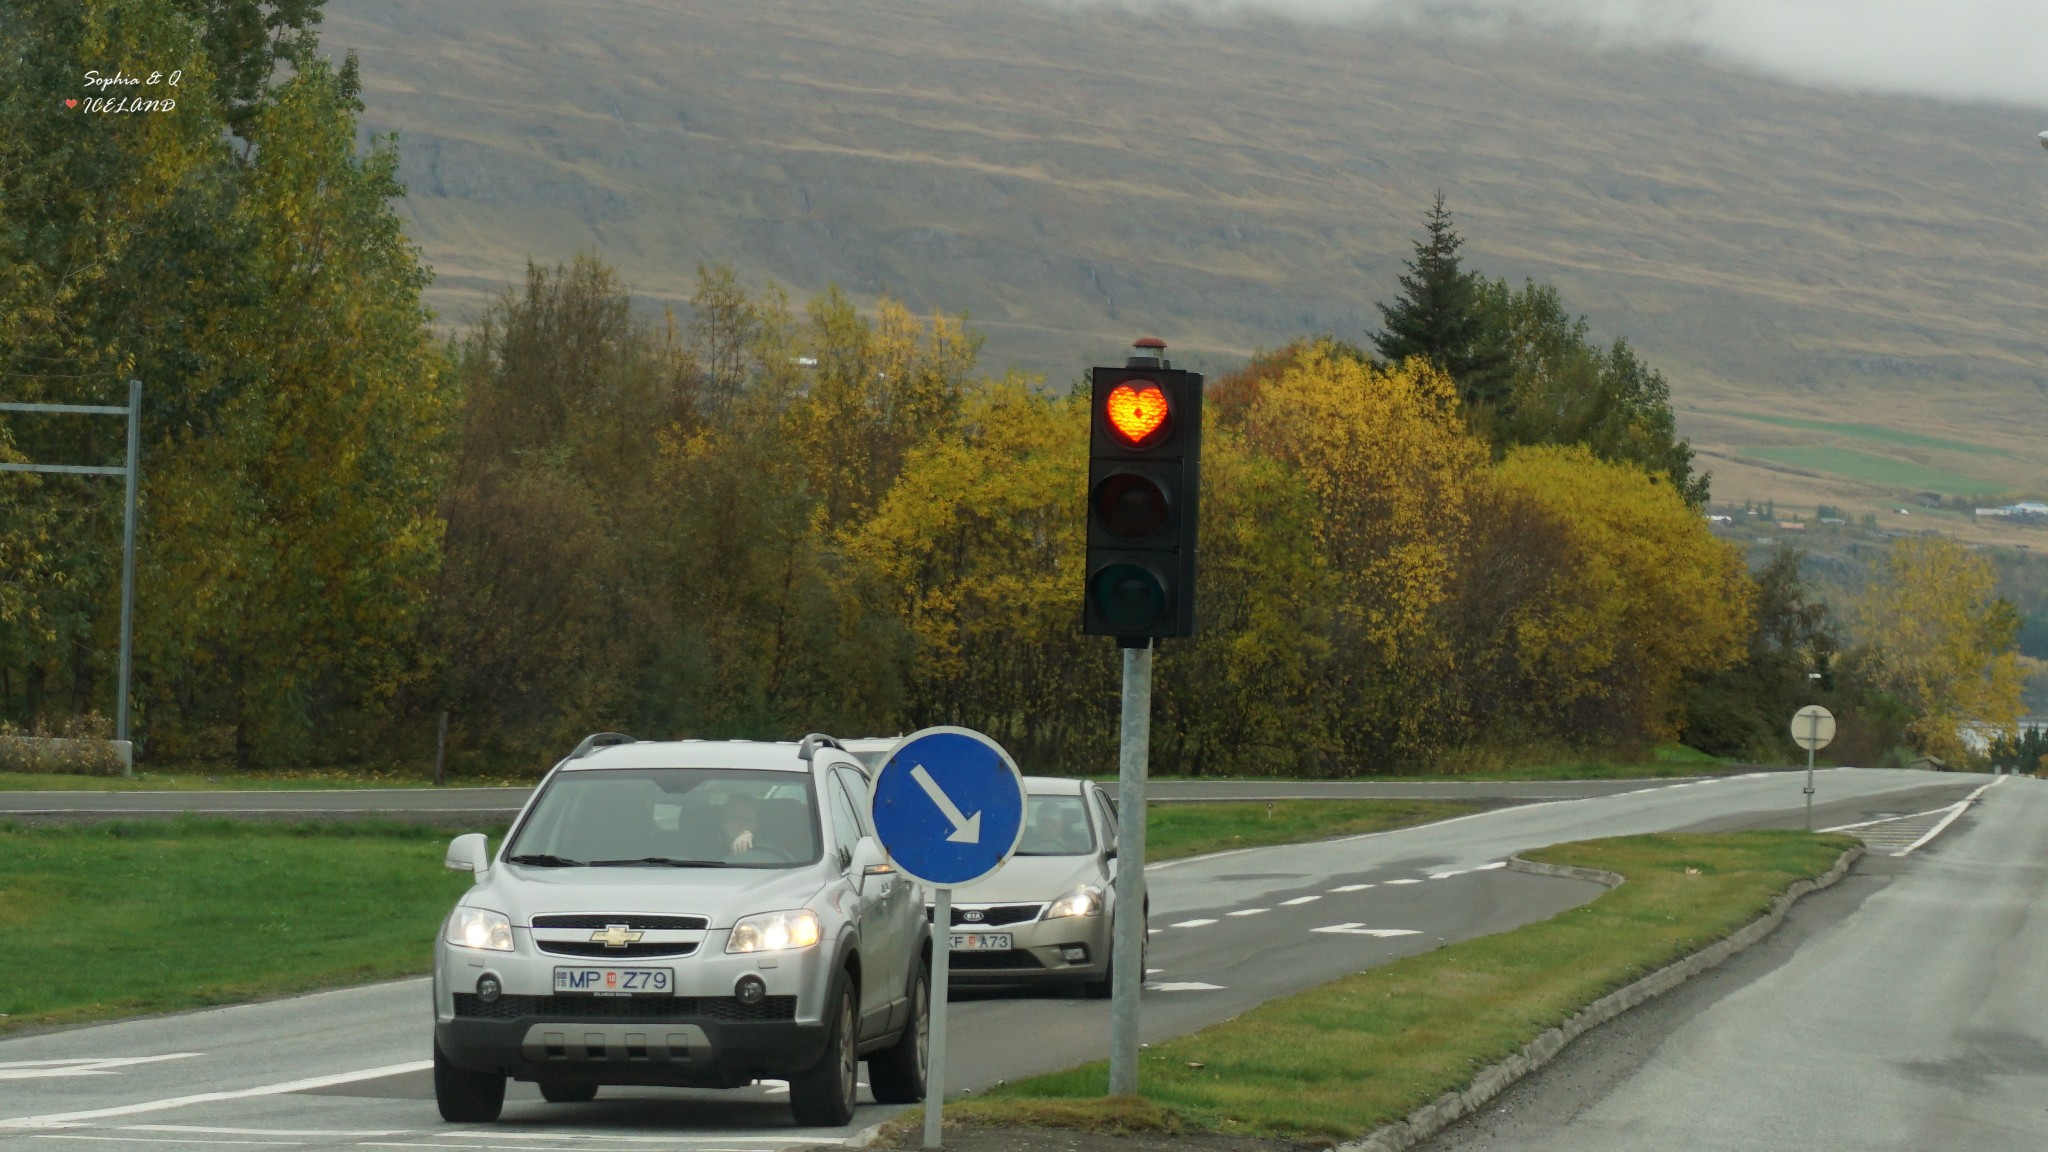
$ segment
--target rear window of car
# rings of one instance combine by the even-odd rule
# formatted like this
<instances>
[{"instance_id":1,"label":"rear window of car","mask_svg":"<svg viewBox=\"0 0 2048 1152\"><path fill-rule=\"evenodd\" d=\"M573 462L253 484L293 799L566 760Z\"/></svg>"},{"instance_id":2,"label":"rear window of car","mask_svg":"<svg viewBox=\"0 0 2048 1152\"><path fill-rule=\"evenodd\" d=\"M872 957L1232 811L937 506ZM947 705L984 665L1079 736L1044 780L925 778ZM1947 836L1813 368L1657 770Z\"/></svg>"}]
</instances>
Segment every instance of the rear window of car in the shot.
<instances>
[{"instance_id":1,"label":"rear window of car","mask_svg":"<svg viewBox=\"0 0 2048 1152\"><path fill-rule=\"evenodd\" d=\"M1077 795L1032 795L1027 798L1025 827L1016 854L1026 856L1083 855L1095 851L1095 839L1082 796Z\"/></svg>"},{"instance_id":2,"label":"rear window of car","mask_svg":"<svg viewBox=\"0 0 2048 1152\"><path fill-rule=\"evenodd\" d=\"M555 774L504 854L509 863L551 867L723 867L780 868L816 863L821 852L814 784L808 774L719 768L588 769Z\"/></svg>"}]
</instances>

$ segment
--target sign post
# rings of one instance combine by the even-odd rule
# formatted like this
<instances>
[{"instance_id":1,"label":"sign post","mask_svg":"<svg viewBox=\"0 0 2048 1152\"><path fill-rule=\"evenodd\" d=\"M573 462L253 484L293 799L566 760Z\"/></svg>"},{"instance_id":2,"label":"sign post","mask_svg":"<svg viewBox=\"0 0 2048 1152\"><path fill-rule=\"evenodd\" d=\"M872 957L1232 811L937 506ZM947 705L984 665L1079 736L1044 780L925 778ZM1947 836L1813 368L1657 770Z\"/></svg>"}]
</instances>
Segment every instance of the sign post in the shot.
<instances>
[{"instance_id":1,"label":"sign post","mask_svg":"<svg viewBox=\"0 0 2048 1152\"><path fill-rule=\"evenodd\" d=\"M1021 774L1009 756L994 740L971 730L943 725L918 731L899 742L876 775L871 801L871 822L892 864L911 879L933 887L931 1011L923 1148L941 1148L948 988L950 966L952 889L977 882L1001 868L1014 852L1024 827L1025 801Z\"/></svg>"},{"instance_id":2,"label":"sign post","mask_svg":"<svg viewBox=\"0 0 2048 1152\"><path fill-rule=\"evenodd\" d=\"M1830 744L1836 730L1836 721L1829 710L1819 705L1808 705L1799 710L1792 719L1791 730L1794 741L1807 750L1807 777L1804 791L1806 803L1806 831L1813 831L1813 799L1815 792L1813 781L1815 751Z\"/></svg>"}]
</instances>

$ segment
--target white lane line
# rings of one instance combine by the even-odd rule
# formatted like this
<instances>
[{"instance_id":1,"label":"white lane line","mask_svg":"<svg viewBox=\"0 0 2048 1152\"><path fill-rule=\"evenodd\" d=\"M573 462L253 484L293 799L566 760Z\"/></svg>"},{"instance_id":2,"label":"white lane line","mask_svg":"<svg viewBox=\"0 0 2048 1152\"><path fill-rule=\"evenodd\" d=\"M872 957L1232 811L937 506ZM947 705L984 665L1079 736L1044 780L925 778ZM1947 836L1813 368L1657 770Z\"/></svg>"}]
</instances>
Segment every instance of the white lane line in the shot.
<instances>
[{"instance_id":1,"label":"white lane line","mask_svg":"<svg viewBox=\"0 0 2048 1152\"><path fill-rule=\"evenodd\" d=\"M105 1136L41 1133L34 1133L32 1138L60 1140L134 1143L143 1144L195 1144L212 1146L225 1145L248 1145L268 1147L301 1146L308 1142L302 1141L270 1140L192 1139L140 1136Z\"/></svg>"},{"instance_id":2,"label":"white lane line","mask_svg":"<svg viewBox=\"0 0 2048 1152\"><path fill-rule=\"evenodd\" d=\"M1390 880L1385 882L1388 885L1405 885L1421 883L1421 879L1411 878L1403 878Z\"/></svg>"},{"instance_id":3,"label":"white lane line","mask_svg":"<svg viewBox=\"0 0 2048 1152\"><path fill-rule=\"evenodd\" d=\"M1330 890L1331 893L1348 893L1372 888L1377 885L1373 883L1356 883L1337 887Z\"/></svg>"},{"instance_id":4,"label":"white lane line","mask_svg":"<svg viewBox=\"0 0 2048 1152\"><path fill-rule=\"evenodd\" d=\"M1251 909L1242 909L1229 912L1225 915L1232 917L1247 917L1265 913L1270 910L1265 908L1253 908Z\"/></svg>"},{"instance_id":5,"label":"white lane line","mask_svg":"<svg viewBox=\"0 0 2048 1152\"><path fill-rule=\"evenodd\" d=\"M1439 880L1463 875L1470 871L1469 869L1458 869L1439 873L1431 874L1427 879L1434 880Z\"/></svg>"},{"instance_id":6,"label":"white lane line","mask_svg":"<svg viewBox=\"0 0 2048 1152\"><path fill-rule=\"evenodd\" d=\"M1175 923L1169 926L1175 928L1193 928L1210 925L1219 922L1213 918L1198 918Z\"/></svg>"},{"instance_id":7,"label":"white lane line","mask_svg":"<svg viewBox=\"0 0 2048 1152\"><path fill-rule=\"evenodd\" d=\"M1951 823L1966 811L1969 806L1968 800L1956 805L1954 810L1940 820L1922 836L1904 848L1893 854L1897 857L1903 857L1934 839Z\"/></svg>"},{"instance_id":8,"label":"white lane line","mask_svg":"<svg viewBox=\"0 0 2048 1152\"><path fill-rule=\"evenodd\" d=\"M80 1058L34 1061L12 1061L0 1064L0 1080L43 1079L112 1075L122 1068L204 1055L197 1052L181 1052L148 1057Z\"/></svg>"},{"instance_id":9,"label":"white lane line","mask_svg":"<svg viewBox=\"0 0 2048 1152\"><path fill-rule=\"evenodd\" d=\"M1937 808L1900 816L1886 817L1855 823L1821 829L1822 833L1841 832L1883 824L1899 822L1921 818L1952 810L1967 802L1963 801L1956 804L1946 805Z\"/></svg>"},{"instance_id":10,"label":"white lane line","mask_svg":"<svg viewBox=\"0 0 2048 1152\"><path fill-rule=\"evenodd\" d=\"M1163 973L1165 969L1153 968L1145 968L1145 974L1149 976Z\"/></svg>"},{"instance_id":11,"label":"white lane line","mask_svg":"<svg viewBox=\"0 0 2048 1152\"><path fill-rule=\"evenodd\" d=\"M404 1135L411 1131L404 1129L363 1130L297 1129L266 1129L165 1124L119 1125L118 1131L229 1135L304 1137L370 1137Z\"/></svg>"},{"instance_id":12,"label":"white lane line","mask_svg":"<svg viewBox=\"0 0 2048 1152\"><path fill-rule=\"evenodd\" d=\"M1418 930L1384 929L1369 928L1358 921L1310 929L1314 933L1359 935L1383 938L1420 934Z\"/></svg>"},{"instance_id":13,"label":"white lane line","mask_svg":"<svg viewBox=\"0 0 2048 1152\"><path fill-rule=\"evenodd\" d=\"M1302 905L1320 900L1322 897L1318 895L1307 895L1286 900L1281 902L1281 906L1297 906Z\"/></svg>"},{"instance_id":14,"label":"white lane line","mask_svg":"<svg viewBox=\"0 0 2048 1152\"><path fill-rule=\"evenodd\" d=\"M1468 870L1472 872L1480 872L1505 869L1508 866L1506 861L1494 861Z\"/></svg>"},{"instance_id":15,"label":"white lane line","mask_svg":"<svg viewBox=\"0 0 2048 1152\"><path fill-rule=\"evenodd\" d=\"M25 1129L66 1127L80 1122L175 1109L198 1104L284 1094L427 1070L434 1066L430 1059L292 1081L245 1089L195 1094L106 1108L0 1119L0 1129Z\"/></svg>"},{"instance_id":16,"label":"white lane line","mask_svg":"<svg viewBox=\"0 0 2048 1152\"><path fill-rule=\"evenodd\" d=\"M1148 991L1168 992L1216 990L1225 990L1224 986L1201 982L1162 982L1143 985Z\"/></svg>"}]
</instances>

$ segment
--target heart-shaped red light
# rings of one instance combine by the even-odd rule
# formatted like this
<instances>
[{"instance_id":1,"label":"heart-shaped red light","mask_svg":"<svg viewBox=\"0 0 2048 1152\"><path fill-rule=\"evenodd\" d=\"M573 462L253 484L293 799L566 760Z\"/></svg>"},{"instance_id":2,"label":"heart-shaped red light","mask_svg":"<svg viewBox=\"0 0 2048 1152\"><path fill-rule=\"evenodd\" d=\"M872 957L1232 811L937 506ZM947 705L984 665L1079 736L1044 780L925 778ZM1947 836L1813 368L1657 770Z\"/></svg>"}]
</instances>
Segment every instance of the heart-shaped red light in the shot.
<instances>
[{"instance_id":1,"label":"heart-shaped red light","mask_svg":"<svg viewBox=\"0 0 2048 1152\"><path fill-rule=\"evenodd\" d=\"M1111 426L1132 445L1142 443L1164 424L1168 416L1168 401L1158 385L1141 380L1136 388L1129 383L1119 383L1109 394L1106 404L1106 416Z\"/></svg>"}]
</instances>

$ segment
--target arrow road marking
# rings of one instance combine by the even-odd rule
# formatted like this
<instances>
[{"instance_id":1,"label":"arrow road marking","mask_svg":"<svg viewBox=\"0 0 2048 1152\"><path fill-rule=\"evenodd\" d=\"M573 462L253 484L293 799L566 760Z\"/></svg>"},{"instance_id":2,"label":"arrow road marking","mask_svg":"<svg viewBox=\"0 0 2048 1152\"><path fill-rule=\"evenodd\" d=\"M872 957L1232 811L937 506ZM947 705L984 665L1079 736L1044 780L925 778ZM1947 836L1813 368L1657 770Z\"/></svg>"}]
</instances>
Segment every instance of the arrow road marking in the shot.
<instances>
[{"instance_id":1,"label":"arrow road marking","mask_svg":"<svg viewBox=\"0 0 2048 1152\"><path fill-rule=\"evenodd\" d=\"M978 810L972 817L965 816L958 807L944 792L921 764L913 767L910 773L913 777L953 827L953 832L946 838L950 842L974 844L979 843L981 814Z\"/></svg>"},{"instance_id":2,"label":"arrow road marking","mask_svg":"<svg viewBox=\"0 0 2048 1152\"><path fill-rule=\"evenodd\" d=\"M1368 936L1379 938L1397 937L1420 934L1418 930L1384 929L1367 928L1363 923L1351 922L1342 924L1313 928L1311 932L1331 934L1346 934Z\"/></svg>"}]
</instances>

